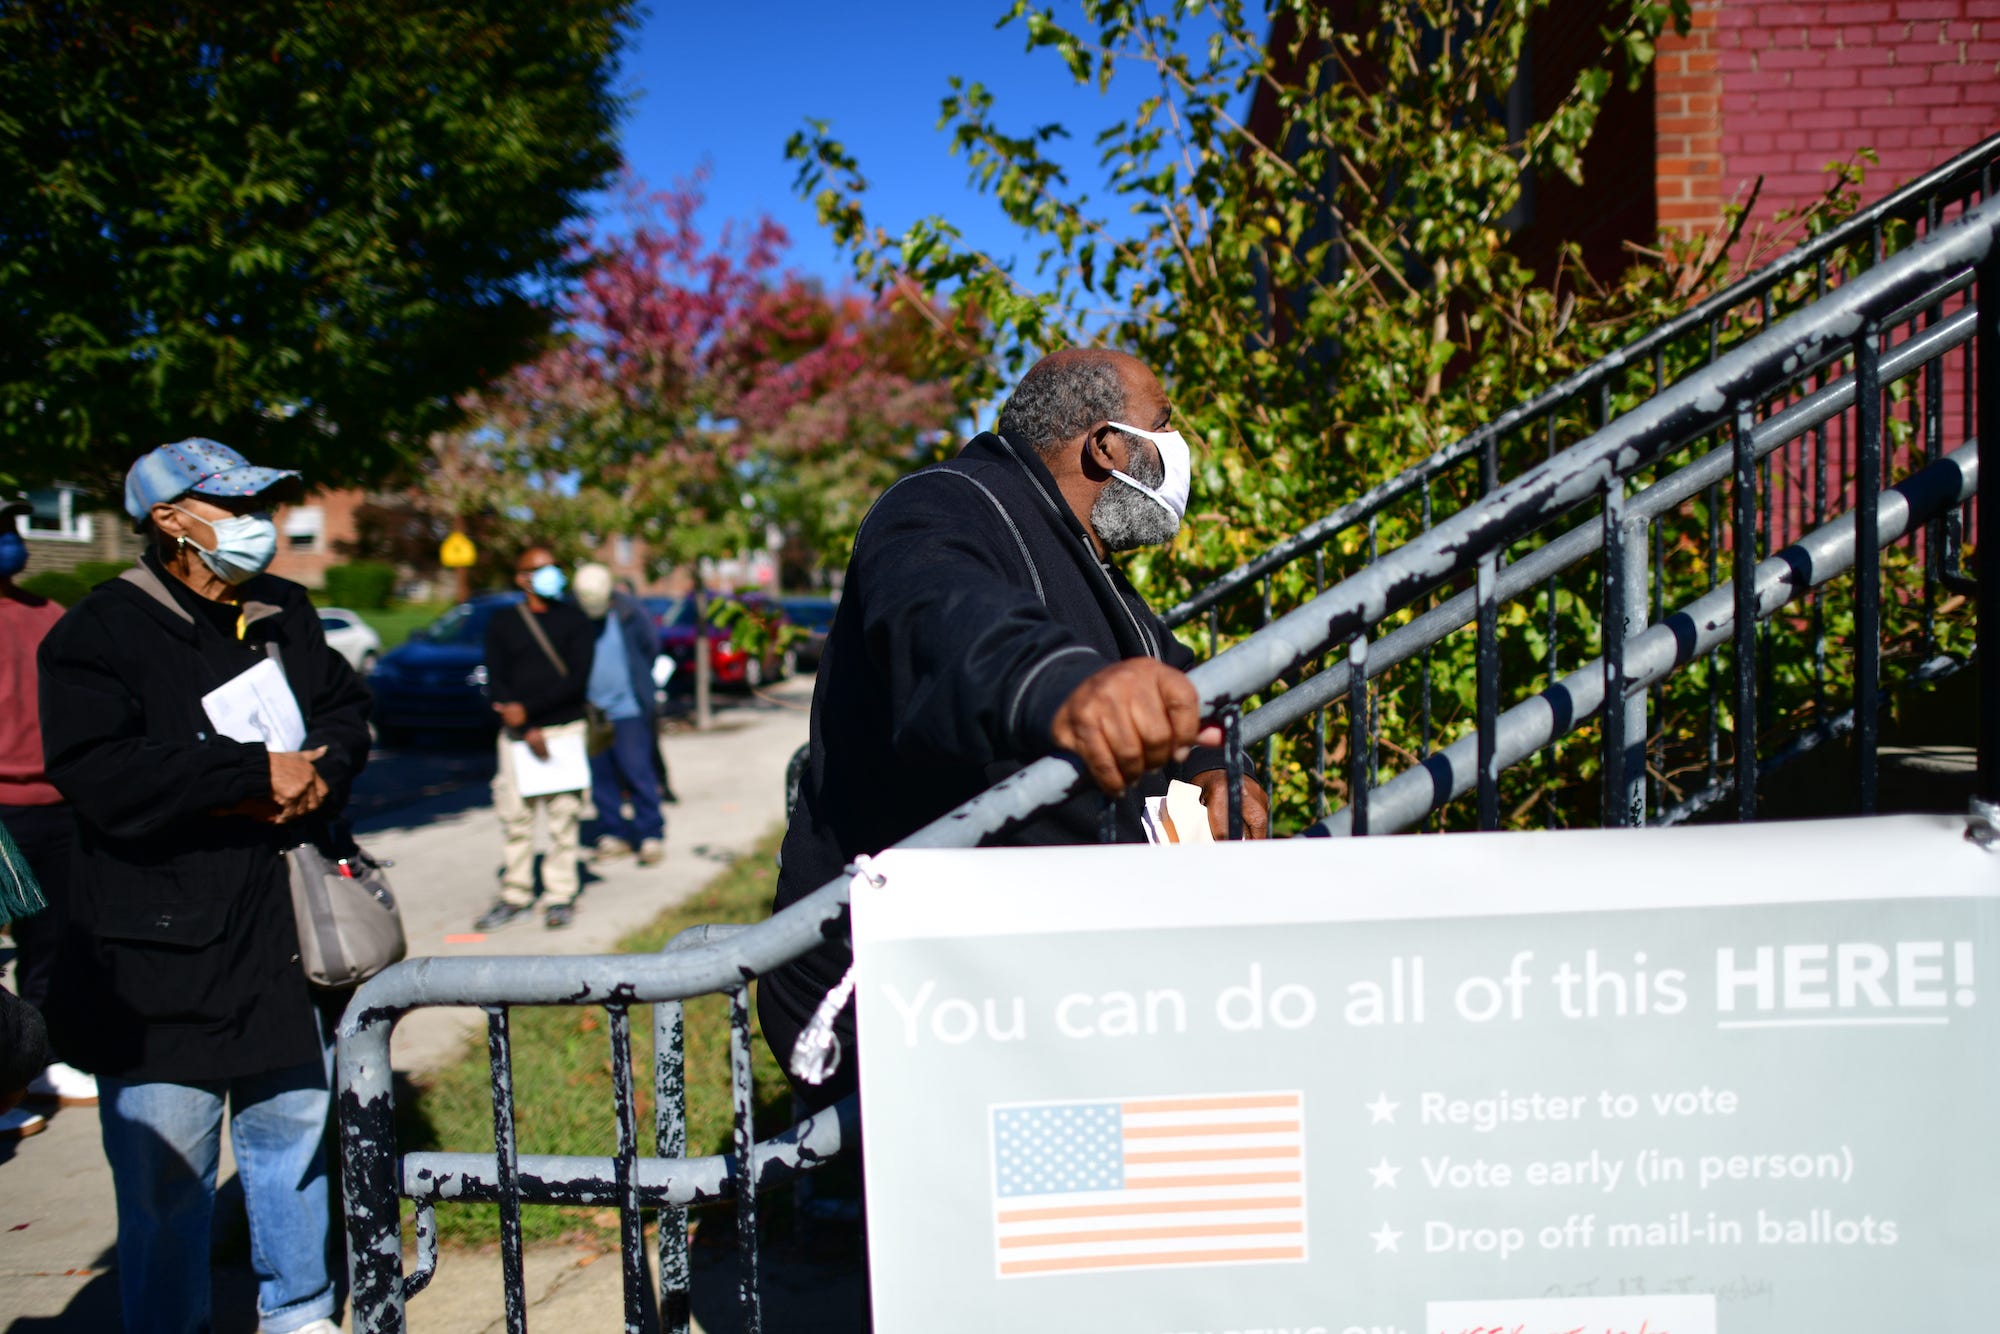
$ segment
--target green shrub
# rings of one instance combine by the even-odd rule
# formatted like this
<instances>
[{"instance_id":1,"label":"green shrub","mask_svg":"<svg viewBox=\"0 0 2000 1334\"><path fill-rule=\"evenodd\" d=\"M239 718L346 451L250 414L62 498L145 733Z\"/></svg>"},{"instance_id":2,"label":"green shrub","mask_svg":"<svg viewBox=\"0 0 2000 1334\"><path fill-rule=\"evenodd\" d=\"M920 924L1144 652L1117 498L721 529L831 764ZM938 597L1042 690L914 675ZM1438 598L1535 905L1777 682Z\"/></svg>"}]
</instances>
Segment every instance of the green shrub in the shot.
<instances>
[{"instance_id":1,"label":"green shrub","mask_svg":"<svg viewBox=\"0 0 2000 1334\"><path fill-rule=\"evenodd\" d=\"M390 603L396 580L396 572L394 566L380 562L355 562L330 567L326 570L323 591L325 603L357 610L382 609Z\"/></svg>"},{"instance_id":2,"label":"green shrub","mask_svg":"<svg viewBox=\"0 0 2000 1334\"><path fill-rule=\"evenodd\" d=\"M71 571L42 571L28 576L18 581L18 586L28 592L48 599L64 607L72 607L86 595L92 585Z\"/></svg>"}]
</instances>

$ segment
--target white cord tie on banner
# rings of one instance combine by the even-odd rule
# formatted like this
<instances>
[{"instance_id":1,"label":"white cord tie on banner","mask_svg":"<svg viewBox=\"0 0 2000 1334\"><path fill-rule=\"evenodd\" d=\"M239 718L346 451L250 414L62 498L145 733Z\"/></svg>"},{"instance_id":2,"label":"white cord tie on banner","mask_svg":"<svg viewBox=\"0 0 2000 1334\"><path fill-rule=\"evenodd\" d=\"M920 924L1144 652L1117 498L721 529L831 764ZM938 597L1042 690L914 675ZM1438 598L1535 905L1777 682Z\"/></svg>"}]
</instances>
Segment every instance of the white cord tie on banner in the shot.
<instances>
[{"instance_id":1,"label":"white cord tie on banner","mask_svg":"<svg viewBox=\"0 0 2000 1334\"><path fill-rule=\"evenodd\" d=\"M791 1072L806 1083L817 1086L825 1083L840 1066L842 1047L835 1028L837 1018L850 1001L855 988L854 970L851 963L840 981L827 993L796 1041L789 1062ZM878 889L886 885L886 878L872 866L870 857L858 855L847 868L851 877L850 894L863 882Z\"/></svg>"}]
</instances>

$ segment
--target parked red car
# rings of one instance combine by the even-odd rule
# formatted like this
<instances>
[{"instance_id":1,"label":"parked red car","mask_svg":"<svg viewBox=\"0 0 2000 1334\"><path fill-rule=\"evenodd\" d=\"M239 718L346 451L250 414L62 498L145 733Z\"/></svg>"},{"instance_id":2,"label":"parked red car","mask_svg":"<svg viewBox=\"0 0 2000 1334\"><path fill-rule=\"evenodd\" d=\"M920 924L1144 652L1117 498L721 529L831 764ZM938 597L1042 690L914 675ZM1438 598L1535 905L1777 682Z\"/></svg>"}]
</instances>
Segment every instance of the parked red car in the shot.
<instances>
[{"instance_id":1,"label":"parked red car","mask_svg":"<svg viewBox=\"0 0 2000 1334\"><path fill-rule=\"evenodd\" d=\"M719 686L748 691L788 677L797 670L795 651L791 646L779 647L783 627L789 623L782 605L759 595L729 595L710 593L706 596L709 621L707 628L713 681ZM649 598L645 601L659 628L661 650L673 660L675 670L668 687L670 695L691 693L694 688L697 603L694 596L678 598ZM764 626L765 651L751 655L735 642L731 627L715 623L729 616L720 610L722 604L740 604Z\"/></svg>"}]
</instances>

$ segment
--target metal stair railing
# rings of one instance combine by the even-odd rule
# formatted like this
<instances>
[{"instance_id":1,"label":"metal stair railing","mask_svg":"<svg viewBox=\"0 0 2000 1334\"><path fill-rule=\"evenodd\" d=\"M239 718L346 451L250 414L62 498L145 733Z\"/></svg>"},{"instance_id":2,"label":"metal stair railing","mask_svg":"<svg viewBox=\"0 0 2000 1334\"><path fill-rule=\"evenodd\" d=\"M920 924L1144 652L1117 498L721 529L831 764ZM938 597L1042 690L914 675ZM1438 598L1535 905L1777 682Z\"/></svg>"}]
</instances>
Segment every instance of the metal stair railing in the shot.
<instances>
[{"instance_id":1,"label":"metal stair railing","mask_svg":"<svg viewBox=\"0 0 2000 1334\"><path fill-rule=\"evenodd\" d=\"M1735 312L1769 299L1783 284L1811 269L1819 296L1830 287L1829 263L1858 241L1868 240L1867 264L1886 259L1889 229L1898 223L1934 231L1954 209L1991 196L2000 166L2000 136L1996 134L1903 186L1620 349L1514 407L1415 465L1363 492L1337 510L1217 578L1161 615L1171 628L1194 622L1236 594L1249 592L1274 571L1327 546L1341 534L1361 526L1403 498L1475 456L1490 478L1486 490L1497 484L1499 442L1511 434L1526 434L1611 388L1617 376L1658 365L1655 355L1694 334L1719 351L1726 321ZM1654 392L1665 386L1656 376Z\"/></svg>"},{"instance_id":2,"label":"metal stair railing","mask_svg":"<svg viewBox=\"0 0 2000 1334\"><path fill-rule=\"evenodd\" d=\"M1557 453L1576 433L1602 426L1630 399L1649 397L1664 389L1674 363L1712 361L1734 342L1772 324L1807 285L1811 300L1824 296L1852 272L1864 271L1992 195L2000 165L2000 136L1993 136L1898 189L1624 347L1514 407L1413 466L1367 489L1327 515L1207 584L1164 614L1170 627L1204 625L1206 652L1212 657L1235 633L1271 622L1289 596L1323 593L1344 537L1366 535L1366 559L1375 557L1379 525L1433 526L1441 490L1490 494L1509 470ZM1818 476L1809 510L1786 538L1826 520L1829 466L1840 467L1840 446L1821 432L1795 446L1795 457L1766 461L1765 472L1790 465ZM1557 610L1563 591L1552 575L1542 585L1543 668L1553 681L1574 652L1575 626ZM1326 771L1330 742L1323 726L1310 738L1312 801L1323 816L1334 796ZM1420 654L1422 723L1409 748L1419 757L1429 754L1434 726L1430 661ZM1940 362L1921 391L1926 434L1932 420L1946 419L1946 367ZM1766 531L1786 520L1770 511L1811 489L1801 485L1774 497L1768 484L1756 496L1758 525ZM1262 738L1260 771L1268 787L1276 775L1276 755L1269 730ZM1650 567L1659 568L1667 547L1658 528L1651 531ZM1960 572L1948 561L1932 573L1941 584L1956 585ZM1948 551L1943 532L1919 545ZM1929 457L1936 457L1942 438L1925 434ZM1905 319L1935 319L1934 311L1911 310ZM1709 751L1718 749L1713 725L1705 741Z\"/></svg>"},{"instance_id":3,"label":"metal stair railing","mask_svg":"<svg viewBox=\"0 0 2000 1334\"><path fill-rule=\"evenodd\" d=\"M1484 827L1496 824L1499 770L1607 702L1613 717L1653 680L1725 642L1733 647L1736 697L1755 693L1757 619L1852 565L1863 622L1884 546L1957 512L2000 451L2000 201L1990 200L1656 395L1192 670L1205 713L1229 733L1232 818L1240 820L1243 744L1273 720L1243 703L1336 647L1347 649L1348 691L1364 702L1374 664L1411 643L1376 633L1388 619L1470 576L1473 600L1434 609L1444 622L1471 612L1480 644L1477 728L1430 765L1380 787L1360 781L1348 831L1405 823L1440 791L1475 790ZM406 1298L420 1289L437 1261L431 1212L441 1201L499 1200L509 1330L525 1328L519 1212L523 1203L614 1204L620 1215L627 1329L639 1330L650 1317L641 1213L662 1210L661 1329L685 1329L687 1278L679 1209L709 1201L735 1204L743 1329L760 1328L755 1193L806 1172L854 1144L853 1107L823 1113L760 1145L751 1141L748 983L844 930L849 878L837 879L755 927L702 929L656 955L410 959L362 986L338 1027L338 1103L355 1330L403 1331ZM1601 501L1603 517L1541 547L1547 562L1598 555L1604 572L1621 572L1650 507L1721 479L1713 454L1628 497L1628 483L1721 424L1731 430L1725 468L1734 492L1732 578L1681 611L1646 626L1625 580L1604 580L1605 622L1628 632L1609 636L1601 660L1501 713L1497 617L1504 591L1540 575L1541 566L1501 566L1508 548ZM608 1011L619 1143L610 1159L520 1155L513 1127L508 1012L516 1005L600 1005ZM493 1154L397 1154L389 1051L394 1022L415 1007L475 1005L487 1011L495 1116ZM639 1155L629 1028L630 1007L652 1004L660 1050L678 1053L678 1002L704 993L730 996L736 1121L730 1154L689 1159L673 1128L681 1072L676 1054L655 1061L661 1112L653 1157ZM1849 403L1860 420L1861 502L1759 564L1752 496L1759 452ZM1946 455L1939 449L1895 487L1881 487L1883 382L1930 366L1970 336L1977 348L1977 443ZM1048 756L906 838L898 847L968 847L1068 797L1086 781L1072 760ZM1754 410L1815 369L1850 357L1853 373L1760 424ZM1980 719L1981 796L2000 797L2000 710ZM1959 296L1965 308L1884 352L1880 331ZM1999 517L1978 507L1980 586L2000 586ZM418 1269L403 1274L401 1199L417 1201ZM2000 698L2000 667L1991 651L1978 655L1987 698ZM1873 699L1878 659L1858 657L1858 698ZM1614 776L1627 734L1614 722L1605 767Z\"/></svg>"}]
</instances>

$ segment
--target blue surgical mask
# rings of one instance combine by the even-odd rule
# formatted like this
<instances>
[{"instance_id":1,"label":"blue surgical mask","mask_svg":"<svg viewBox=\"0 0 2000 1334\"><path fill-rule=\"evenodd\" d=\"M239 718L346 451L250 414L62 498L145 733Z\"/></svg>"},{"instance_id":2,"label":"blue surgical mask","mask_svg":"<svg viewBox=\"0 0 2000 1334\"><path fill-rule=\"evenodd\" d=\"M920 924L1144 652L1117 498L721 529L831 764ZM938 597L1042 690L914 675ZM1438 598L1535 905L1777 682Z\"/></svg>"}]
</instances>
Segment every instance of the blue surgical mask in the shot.
<instances>
[{"instance_id":1,"label":"blue surgical mask","mask_svg":"<svg viewBox=\"0 0 2000 1334\"><path fill-rule=\"evenodd\" d=\"M270 516L259 514L209 520L174 505L175 510L209 527L216 539L213 550L192 542L201 561L221 579L232 585L240 585L262 573L269 567L277 552L277 529Z\"/></svg>"},{"instance_id":2,"label":"blue surgical mask","mask_svg":"<svg viewBox=\"0 0 2000 1334\"><path fill-rule=\"evenodd\" d=\"M12 577L25 569L28 562L28 551L25 541L17 531L11 529L0 532L0 576Z\"/></svg>"},{"instance_id":3,"label":"blue surgical mask","mask_svg":"<svg viewBox=\"0 0 2000 1334\"><path fill-rule=\"evenodd\" d=\"M567 587L567 577L559 566L551 564L536 568L530 576L530 588L541 598L551 600L561 598Z\"/></svg>"}]
</instances>

